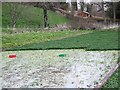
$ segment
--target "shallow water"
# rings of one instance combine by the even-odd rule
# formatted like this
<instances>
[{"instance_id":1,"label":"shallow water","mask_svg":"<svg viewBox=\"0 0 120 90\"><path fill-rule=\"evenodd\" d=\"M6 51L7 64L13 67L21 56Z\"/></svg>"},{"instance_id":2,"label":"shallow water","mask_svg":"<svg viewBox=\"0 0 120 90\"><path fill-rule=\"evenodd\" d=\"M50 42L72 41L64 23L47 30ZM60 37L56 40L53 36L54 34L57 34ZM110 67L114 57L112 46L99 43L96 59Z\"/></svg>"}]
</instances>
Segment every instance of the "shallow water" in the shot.
<instances>
[{"instance_id":1,"label":"shallow water","mask_svg":"<svg viewBox=\"0 0 120 90\"><path fill-rule=\"evenodd\" d=\"M44 88L42 87L51 88L94 88L103 78L110 69L117 63L118 57L118 51L88 51L76 49L72 49L70 50L48 50L20 51L12 51L2 52L2 68L3 72L2 75L3 81L2 81L4 89L5 88L14 88L32 88ZM17 56L16 58L12 59L11 59L7 57L11 54L16 54ZM58 56L61 54L65 54L65 56L63 57Z\"/></svg>"}]
</instances>

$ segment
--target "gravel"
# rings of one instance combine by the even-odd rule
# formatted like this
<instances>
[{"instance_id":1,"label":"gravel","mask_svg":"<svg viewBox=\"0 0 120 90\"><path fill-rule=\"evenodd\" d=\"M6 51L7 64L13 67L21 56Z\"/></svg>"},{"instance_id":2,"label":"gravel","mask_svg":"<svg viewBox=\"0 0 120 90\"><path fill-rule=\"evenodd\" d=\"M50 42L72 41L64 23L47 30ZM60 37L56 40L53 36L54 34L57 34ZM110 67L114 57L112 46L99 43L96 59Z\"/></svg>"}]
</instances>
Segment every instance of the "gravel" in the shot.
<instances>
[{"instance_id":1,"label":"gravel","mask_svg":"<svg viewBox=\"0 0 120 90\"><path fill-rule=\"evenodd\" d=\"M7 88L94 88L104 77L109 70L117 63L118 57L118 51L88 51L76 49L72 49L70 50L44 50L16 51L8 51L2 52L2 78L0 78L0 82L2 79L2 87ZM17 57L13 59L8 56L11 54L16 54ZM65 56L63 57L58 56L61 54L65 54Z\"/></svg>"}]
</instances>

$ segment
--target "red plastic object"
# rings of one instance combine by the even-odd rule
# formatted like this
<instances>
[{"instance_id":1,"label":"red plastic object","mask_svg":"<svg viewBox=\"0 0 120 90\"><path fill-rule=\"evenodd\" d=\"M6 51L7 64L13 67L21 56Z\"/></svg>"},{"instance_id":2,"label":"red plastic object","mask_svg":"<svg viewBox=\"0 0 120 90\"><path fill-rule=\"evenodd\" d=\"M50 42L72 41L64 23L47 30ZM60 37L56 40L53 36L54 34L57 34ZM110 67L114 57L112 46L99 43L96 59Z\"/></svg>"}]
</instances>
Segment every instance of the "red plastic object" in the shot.
<instances>
[{"instance_id":1,"label":"red plastic object","mask_svg":"<svg viewBox=\"0 0 120 90\"><path fill-rule=\"evenodd\" d=\"M16 55L14 54L10 55L9 54L9 58L16 58Z\"/></svg>"}]
</instances>

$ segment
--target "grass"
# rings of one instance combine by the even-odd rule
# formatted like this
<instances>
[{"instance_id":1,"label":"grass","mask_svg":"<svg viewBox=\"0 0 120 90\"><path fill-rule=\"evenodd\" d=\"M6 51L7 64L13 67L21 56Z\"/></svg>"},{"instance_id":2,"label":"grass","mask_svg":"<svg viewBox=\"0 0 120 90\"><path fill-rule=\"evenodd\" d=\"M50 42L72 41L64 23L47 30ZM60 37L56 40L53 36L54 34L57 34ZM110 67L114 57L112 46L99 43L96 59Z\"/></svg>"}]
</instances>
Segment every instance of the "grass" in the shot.
<instances>
[{"instance_id":1,"label":"grass","mask_svg":"<svg viewBox=\"0 0 120 90\"><path fill-rule=\"evenodd\" d=\"M19 28L26 26L27 27L38 27L40 23L40 27L43 27L43 9L31 6L29 5L28 7L27 5L22 7L22 9L19 4L14 3L13 2L12 7L16 7L16 4L18 9L16 9L16 11L21 13L20 14L18 21L17 19L16 27L20 27ZM50 26L54 26L56 24L62 24L67 23L71 20L69 20L65 17L60 15L59 14L52 11L48 10L48 22ZM3 3L2 6L2 26L4 27L8 27L6 26L11 25L11 20L10 9L10 5L7 3Z\"/></svg>"},{"instance_id":2,"label":"grass","mask_svg":"<svg viewBox=\"0 0 120 90\"><path fill-rule=\"evenodd\" d=\"M34 32L25 33L17 34L7 34L2 36L2 43L3 47L1 48L9 48L18 46L22 46L28 44L38 43L52 40L59 39L61 38L74 36L78 34L81 34L93 32L94 31L83 31L85 30L81 31L77 31L65 30L64 31L60 31L52 32L48 31Z\"/></svg>"},{"instance_id":3,"label":"grass","mask_svg":"<svg viewBox=\"0 0 120 90\"><path fill-rule=\"evenodd\" d=\"M2 16L1 18L2 12L2 6L0 2L0 29L2 26Z\"/></svg>"},{"instance_id":4,"label":"grass","mask_svg":"<svg viewBox=\"0 0 120 90\"><path fill-rule=\"evenodd\" d=\"M47 42L33 43L31 41L33 40L29 40L31 43L32 44L28 44L18 47L11 48L10 50L34 50L43 49L41 50L50 49L83 49L81 48L88 50L117 50L119 49L118 44L118 31L94 31L94 32L82 35L81 35L74 37L67 38L59 40L45 41ZM14 41L10 41L8 42L12 42ZM18 42L19 37L17 40ZM39 40L38 38L37 40Z\"/></svg>"},{"instance_id":5,"label":"grass","mask_svg":"<svg viewBox=\"0 0 120 90\"><path fill-rule=\"evenodd\" d=\"M102 88L102 89L106 88L118 88L119 87L120 88L119 84L119 80L120 68L118 68L118 69L107 82ZM117 90L118 90L119 89L117 89Z\"/></svg>"}]
</instances>

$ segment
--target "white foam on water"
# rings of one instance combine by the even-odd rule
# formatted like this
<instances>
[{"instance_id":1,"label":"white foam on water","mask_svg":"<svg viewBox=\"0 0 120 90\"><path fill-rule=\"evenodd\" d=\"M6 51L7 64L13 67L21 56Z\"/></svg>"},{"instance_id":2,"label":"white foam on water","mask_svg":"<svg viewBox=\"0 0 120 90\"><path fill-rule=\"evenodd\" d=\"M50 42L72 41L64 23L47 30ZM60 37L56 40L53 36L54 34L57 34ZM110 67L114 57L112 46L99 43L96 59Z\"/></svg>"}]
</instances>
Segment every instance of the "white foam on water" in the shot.
<instances>
[{"instance_id":1,"label":"white foam on water","mask_svg":"<svg viewBox=\"0 0 120 90\"><path fill-rule=\"evenodd\" d=\"M3 87L10 88L14 87L15 88L40 88L45 88L43 87L50 88L94 88L104 77L109 70L117 63L118 57L118 51L86 51L77 49L73 50L72 49L70 50L45 50L25 51L14 51L2 52L2 57L3 57L2 61L3 63L2 67L3 71L3 82L2 80ZM16 59L9 59L7 56L12 53L14 53L18 56L17 57ZM59 57L59 54L66 54L66 56L64 57Z\"/></svg>"}]
</instances>

